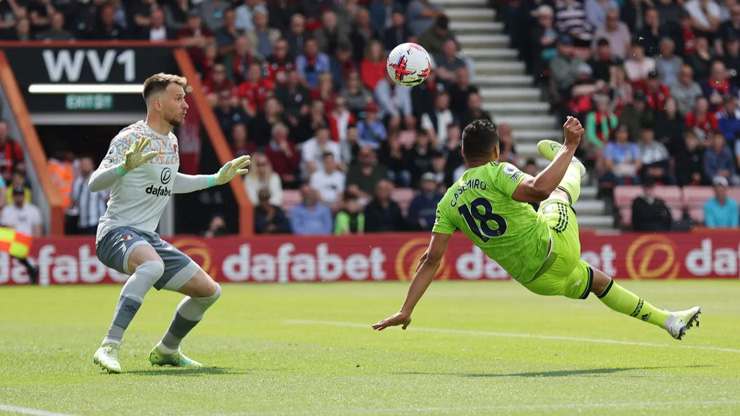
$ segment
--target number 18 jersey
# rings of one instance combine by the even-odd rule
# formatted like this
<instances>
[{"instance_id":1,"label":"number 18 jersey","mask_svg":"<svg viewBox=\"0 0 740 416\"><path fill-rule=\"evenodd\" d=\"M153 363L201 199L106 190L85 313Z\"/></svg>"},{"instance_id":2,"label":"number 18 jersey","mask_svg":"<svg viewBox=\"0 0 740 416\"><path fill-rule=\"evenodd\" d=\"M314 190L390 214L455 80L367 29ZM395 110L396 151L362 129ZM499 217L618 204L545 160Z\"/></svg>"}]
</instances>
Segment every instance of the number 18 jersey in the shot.
<instances>
[{"instance_id":1,"label":"number 18 jersey","mask_svg":"<svg viewBox=\"0 0 740 416\"><path fill-rule=\"evenodd\" d=\"M452 235L455 229L459 229L490 258L494 260L507 271L512 278L524 283L528 282L534 277L546 258L550 239L548 226L544 218L536 213L530 204L514 201L511 197L520 182L528 176L510 163L491 162L484 165L467 170L457 182L450 187L438 205L433 232Z\"/></svg>"}]
</instances>

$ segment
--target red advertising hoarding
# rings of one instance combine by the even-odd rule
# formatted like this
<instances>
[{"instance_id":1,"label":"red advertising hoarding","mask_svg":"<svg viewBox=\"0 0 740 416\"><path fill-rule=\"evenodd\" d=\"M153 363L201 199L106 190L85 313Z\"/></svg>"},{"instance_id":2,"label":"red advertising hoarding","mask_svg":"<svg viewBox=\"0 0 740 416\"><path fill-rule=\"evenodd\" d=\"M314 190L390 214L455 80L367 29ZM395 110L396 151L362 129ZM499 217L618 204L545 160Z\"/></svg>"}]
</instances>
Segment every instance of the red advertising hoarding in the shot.
<instances>
[{"instance_id":1,"label":"red advertising hoarding","mask_svg":"<svg viewBox=\"0 0 740 416\"><path fill-rule=\"evenodd\" d=\"M234 237L207 239L190 236L173 237L167 240L190 256L219 282L277 282L364 281L407 280L412 276L417 261L428 245L429 234L380 234L344 237L325 236L305 237L285 235L245 239ZM617 278L649 279L696 278L738 278L739 268L740 232L694 232L689 233L641 234L630 233L609 235L585 234L581 236L582 258L594 266ZM123 282L128 277L102 265L95 256L94 241L90 238L71 237L67 238L39 238L35 240L29 258L40 267L42 284L86 284ZM487 257L462 235L457 234L453 239L442 263L438 279L475 280L489 280L508 279L506 272L495 262ZM24 267L5 253L0 253L0 285L24 284L28 282Z\"/></svg>"}]
</instances>

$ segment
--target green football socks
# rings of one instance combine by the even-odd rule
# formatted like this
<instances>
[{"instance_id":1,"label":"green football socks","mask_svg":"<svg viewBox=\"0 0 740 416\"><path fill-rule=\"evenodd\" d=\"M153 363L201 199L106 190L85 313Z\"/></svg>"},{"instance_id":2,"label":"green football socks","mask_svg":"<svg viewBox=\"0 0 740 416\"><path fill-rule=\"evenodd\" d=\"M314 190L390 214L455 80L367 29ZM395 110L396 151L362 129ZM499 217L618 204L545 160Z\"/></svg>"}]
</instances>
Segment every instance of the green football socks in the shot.
<instances>
[{"instance_id":1,"label":"green football socks","mask_svg":"<svg viewBox=\"0 0 740 416\"><path fill-rule=\"evenodd\" d=\"M563 179L559 184L558 187L568 193L570 197L571 201L570 202L572 206L578 199L580 195L581 181L581 171L579 166L573 163L571 163L567 169Z\"/></svg>"},{"instance_id":2,"label":"green football socks","mask_svg":"<svg viewBox=\"0 0 740 416\"><path fill-rule=\"evenodd\" d=\"M669 312L664 310L658 309L638 296L617 284L612 279L606 289L598 297L604 304L613 310L653 324L662 327L669 316Z\"/></svg>"}]
</instances>

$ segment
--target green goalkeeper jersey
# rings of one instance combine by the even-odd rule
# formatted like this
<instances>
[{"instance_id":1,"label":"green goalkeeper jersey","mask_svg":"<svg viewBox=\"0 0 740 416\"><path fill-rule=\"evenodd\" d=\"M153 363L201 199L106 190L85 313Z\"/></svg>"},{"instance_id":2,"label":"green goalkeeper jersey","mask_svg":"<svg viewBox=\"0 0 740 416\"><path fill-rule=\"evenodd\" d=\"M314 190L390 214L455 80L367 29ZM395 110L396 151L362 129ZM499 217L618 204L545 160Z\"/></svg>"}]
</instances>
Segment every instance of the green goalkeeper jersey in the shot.
<instances>
[{"instance_id":1,"label":"green goalkeeper jersey","mask_svg":"<svg viewBox=\"0 0 740 416\"><path fill-rule=\"evenodd\" d=\"M531 281L546 258L550 239L548 227L544 218L536 213L530 204L514 201L511 197L520 182L528 176L510 163L491 162L484 165L467 170L457 182L450 187L438 205L433 232L452 235L455 229L459 229L480 248L489 257L494 260L508 272L511 277L523 283Z\"/></svg>"}]
</instances>

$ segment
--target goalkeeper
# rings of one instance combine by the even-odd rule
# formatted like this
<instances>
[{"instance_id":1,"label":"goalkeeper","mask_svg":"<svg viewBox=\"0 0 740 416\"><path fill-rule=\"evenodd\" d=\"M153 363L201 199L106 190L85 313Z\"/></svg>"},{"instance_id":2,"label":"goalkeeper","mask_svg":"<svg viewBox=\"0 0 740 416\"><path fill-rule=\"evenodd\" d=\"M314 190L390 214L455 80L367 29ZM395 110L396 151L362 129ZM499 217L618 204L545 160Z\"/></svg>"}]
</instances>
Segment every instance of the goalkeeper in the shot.
<instances>
[{"instance_id":1,"label":"goalkeeper","mask_svg":"<svg viewBox=\"0 0 740 416\"><path fill-rule=\"evenodd\" d=\"M155 230L162 214L172 194L188 193L227 183L237 176L246 174L251 157L243 156L229 162L213 175L187 175L178 173L179 159L177 139L170 130L183 124L188 107L185 101L186 78L160 73L148 78L144 83L143 95L147 106L147 118L123 129L111 142L108 153L97 170L92 174L89 185L91 191L96 192L112 188L106 212L100 219L96 239L96 255L106 266L130 275L121 292L111 325L104 340L94 356L94 363L111 373L120 373L119 351L123 334L140 308L144 298L151 287L180 292L186 296L177 308L171 324L161 340L150 353L149 360L153 365L166 365L182 367L201 367L200 363L188 358L180 352L180 342L203 317L205 312L220 296L221 288L202 268L186 255L159 237Z\"/></svg>"}]
</instances>

